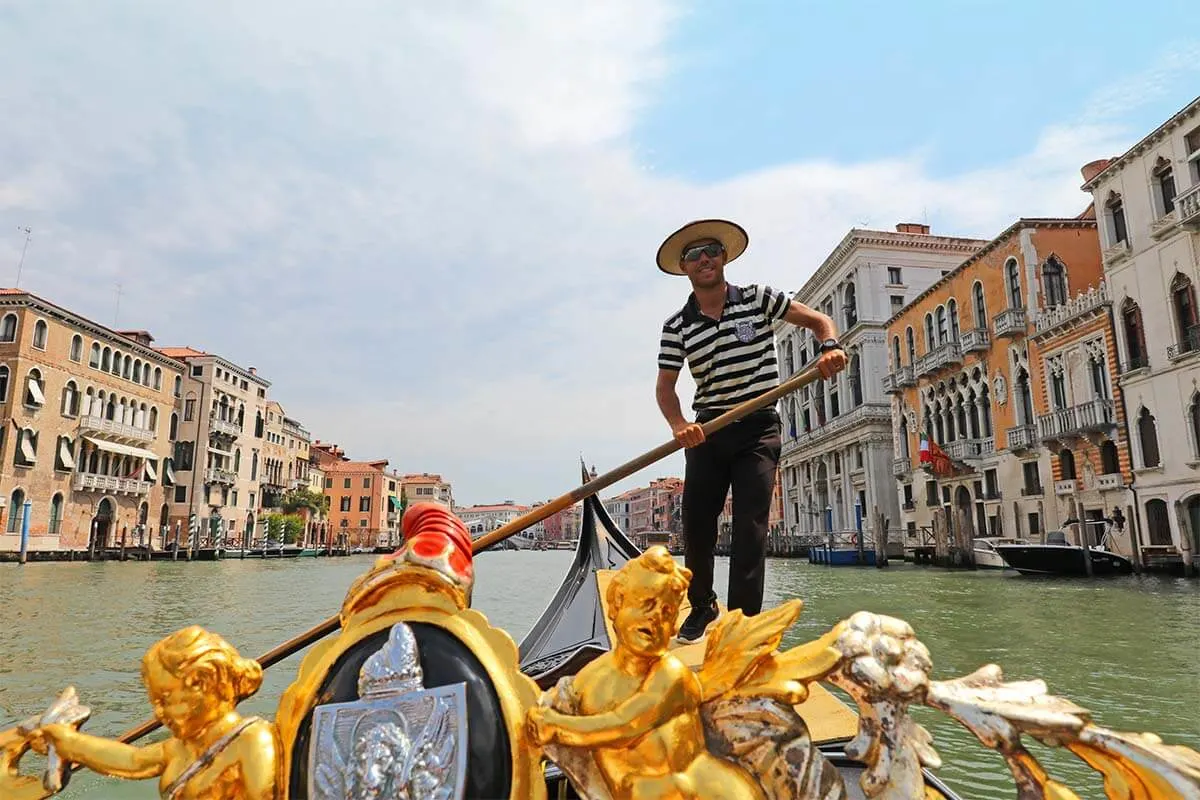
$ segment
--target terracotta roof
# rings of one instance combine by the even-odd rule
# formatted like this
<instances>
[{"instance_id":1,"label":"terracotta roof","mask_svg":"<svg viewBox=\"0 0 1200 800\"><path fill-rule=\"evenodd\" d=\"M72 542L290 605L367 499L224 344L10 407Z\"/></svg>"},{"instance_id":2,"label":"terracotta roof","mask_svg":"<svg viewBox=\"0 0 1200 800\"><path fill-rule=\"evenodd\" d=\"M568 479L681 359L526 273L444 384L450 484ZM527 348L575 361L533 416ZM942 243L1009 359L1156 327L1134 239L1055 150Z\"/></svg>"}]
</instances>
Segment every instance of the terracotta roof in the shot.
<instances>
[{"instance_id":1,"label":"terracotta roof","mask_svg":"<svg viewBox=\"0 0 1200 800\"><path fill-rule=\"evenodd\" d=\"M164 347L162 348L154 348L159 352L171 358L182 359L192 357L208 356L208 353L189 347Z\"/></svg>"},{"instance_id":2,"label":"terracotta roof","mask_svg":"<svg viewBox=\"0 0 1200 800\"><path fill-rule=\"evenodd\" d=\"M324 465L323 469L327 472L375 472L380 471L389 463L385 460L369 461L340 461L334 462Z\"/></svg>"},{"instance_id":3,"label":"terracotta roof","mask_svg":"<svg viewBox=\"0 0 1200 800\"><path fill-rule=\"evenodd\" d=\"M441 483L442 479L440 475L434 474L406 474L399 477L402 482L414 484L419 483Z\"/></svg>"}]
</instances>

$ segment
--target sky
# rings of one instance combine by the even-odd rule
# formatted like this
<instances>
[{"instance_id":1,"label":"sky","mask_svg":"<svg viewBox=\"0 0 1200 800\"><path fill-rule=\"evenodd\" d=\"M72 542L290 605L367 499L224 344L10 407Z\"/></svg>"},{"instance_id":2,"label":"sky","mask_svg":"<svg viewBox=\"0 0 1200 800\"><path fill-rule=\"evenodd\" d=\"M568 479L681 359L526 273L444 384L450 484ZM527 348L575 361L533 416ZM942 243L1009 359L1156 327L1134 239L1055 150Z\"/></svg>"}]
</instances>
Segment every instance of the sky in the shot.
<instances>
[{"instance_id":1,"label":"sky","mask_svg":"<svg viewBox=\"0 0 1200 800\"><path fill-rule=\"evenodd\" d=\"M892 3L737 2L494 0L349 0L334 6L313 0L143 0L0 2L0 285L14 285L26 226L33 230L19 285L105 325L151 330L159 346L189 345L258 369L288 414L356 459L387 458L393 470L442 473L461 504L546 500L575 488L580 455L602 473L670 439L652 394L661 322L686 300L687 283L657 271L653 256L662 238L689 219L716 216L735 218L750 231L750 249L728 272L729 279L797 291L850 227L927 221L936 233L991 238L1019 216L1074 216L1086 208L1079 167L1123 151L1200 93L1200 43L1184 1L1137 7L1111 2L913 2L902 12ZM678 452L602 492L605 496L684 469ZM685 409L694 388L686 374L680 381Z\"/></svg>"}]
</instances>

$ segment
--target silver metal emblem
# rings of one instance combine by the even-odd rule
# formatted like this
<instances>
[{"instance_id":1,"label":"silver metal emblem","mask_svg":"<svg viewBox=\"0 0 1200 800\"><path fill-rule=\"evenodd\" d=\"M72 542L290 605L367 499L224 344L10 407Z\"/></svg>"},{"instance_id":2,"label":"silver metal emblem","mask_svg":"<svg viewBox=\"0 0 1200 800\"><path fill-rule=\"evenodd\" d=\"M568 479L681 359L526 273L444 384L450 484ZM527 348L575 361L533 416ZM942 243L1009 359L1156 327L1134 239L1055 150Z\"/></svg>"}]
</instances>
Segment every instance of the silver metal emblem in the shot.
<instances>
[{"instance_id":1,"label":"silver metal emblem","mask_svg":"<svg viewBox=\"0 0 1200 800\"><path fill-rule=\"evenodd\" d=\"M416 640L405 622L392 626L387 643L367 659L358 673L359 701L320 705L314 708L308 772L310 796L315 800L463 800L466 780L467 732L465 683L425 689Z\"/></svg>"},{"instance_id":2,"label":"silver metal emblem","mask_svg":"<svg viewBox=\"0 0 1200 800\"><path fill-rule=\"evenodd\" d=\"M736 322L735 330L736 336L739 341L745 343L752 341L755 337L755 328L753 322L749 320L740 320Z\"/></svg>"}]
</instances>

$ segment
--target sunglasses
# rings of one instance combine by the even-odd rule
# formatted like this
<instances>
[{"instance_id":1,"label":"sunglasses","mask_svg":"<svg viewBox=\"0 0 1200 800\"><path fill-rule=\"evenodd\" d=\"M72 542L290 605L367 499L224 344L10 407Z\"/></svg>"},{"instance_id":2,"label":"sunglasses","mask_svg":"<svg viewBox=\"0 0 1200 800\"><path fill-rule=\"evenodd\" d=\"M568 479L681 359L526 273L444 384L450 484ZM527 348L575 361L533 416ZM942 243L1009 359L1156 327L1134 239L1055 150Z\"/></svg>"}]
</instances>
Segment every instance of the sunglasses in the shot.
<instances>
[{"instance_id":1,"label":"sunglasses","mask_svg":"<svg viewBox=\"0 0 1200 800\"><path fill-rule=\"evenodd\" d=\"M719 243L714 242L687 248L682 255L683 262L693 262L698 260L702 255L706 255L710 258L715 258L724 252L724 247Z\"/></svg>"}]
</instances>

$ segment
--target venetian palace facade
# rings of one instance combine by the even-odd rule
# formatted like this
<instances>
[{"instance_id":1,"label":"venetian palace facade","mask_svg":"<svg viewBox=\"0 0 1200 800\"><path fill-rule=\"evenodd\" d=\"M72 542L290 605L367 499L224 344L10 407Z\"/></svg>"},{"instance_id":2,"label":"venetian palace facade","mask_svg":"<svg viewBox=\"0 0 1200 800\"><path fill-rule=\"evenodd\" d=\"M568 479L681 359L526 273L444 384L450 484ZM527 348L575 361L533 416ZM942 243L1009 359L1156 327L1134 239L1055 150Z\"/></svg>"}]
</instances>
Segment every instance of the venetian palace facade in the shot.
<instances>
[{"instance_id":1,"label":"venetian palace facade","mask_svg":"<svg viewBox=\"0 0 1200 800\"><path fill-rule=\"evenodd\" d=\"M1041 542L1046 531L1072 524L1077 539L1089 533L1079 520L1100 519L1126 503L1127 446L1112 388L1111 336L1095 221L1090 208L1077 218L1019 220L921 295L887 323L891 371L884 384L892 396L892 421L895 438L894 469L909 547L936 543L941 556L968 560L975 536L1018 536ZM946 456L937 470L921 464L918 455L923 445ZM1130 550L1127 525L1117 549Z\"/></svg>"},{"instance_id":2,"label":"venetian palace facade","mask_svg":"<svg viewBox=\"0 0 1200 800\"><path fill-rule=\"evenodd\" d=\"M0 447L0 485L4 502L4 524L0 531L0 552L17 550L23 527L37 549L84 549L145 541L167 522L174 475L170 469L171 433L168 423L183 365L151 348L148 333L113 331L31 294L11 289L0 292Z\"/></svg>"},{"instance_id":3,"label":"venetian palace facade","mask_svg":"<svg viewBox=\"0 0 1200 800\"><path fill-rule=\"evenodd\" d=\"M1196 99L1120 157L1090 164L1083 188L1092 194L1098 214L1105 274L1116 320L1119 382L1129 420L1137 522L1146 563L1167 566L1200 564L1200 316L1197 311L1196 285L1200 280L1200 100Z\"/></svg>"},{"instance_id":4,"label":"venetian palace facade","mask_svg":"<svg viewBox=\"0 0 1200 800\"><path fill-rule=\"evenodd\" d=\"M893 457L891 409L880 383L887 371L886 320L984 244L981 240L931 235L927 225L899 224L894 232L852 228L794 298L829 315L835 321L849 360L848 367L831 381L820 380L780 402L784 428L780 465L784 530L789 537L828 531L830 514L834 531L854 529L856 502L862 510L864 529L873 527L875 510L888 516L890 528L898 527L899 511L891 475ZM815 361L818 345L810 331L777 322L778 362L785 378Z\"/></svg>"}]
</instances>

